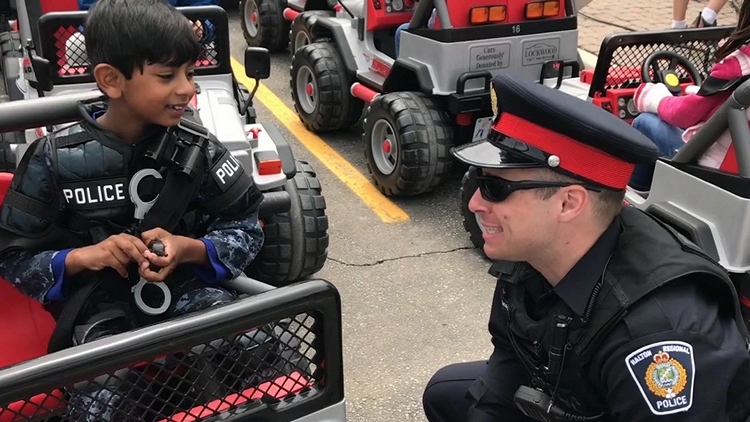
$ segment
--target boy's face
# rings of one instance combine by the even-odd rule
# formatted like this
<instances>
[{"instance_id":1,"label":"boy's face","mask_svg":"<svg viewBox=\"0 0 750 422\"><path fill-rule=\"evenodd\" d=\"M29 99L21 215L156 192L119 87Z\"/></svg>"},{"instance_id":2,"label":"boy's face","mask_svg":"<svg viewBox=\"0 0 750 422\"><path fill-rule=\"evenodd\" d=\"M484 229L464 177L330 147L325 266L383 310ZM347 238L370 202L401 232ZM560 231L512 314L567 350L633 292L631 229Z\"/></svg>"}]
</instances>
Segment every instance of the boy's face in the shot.
<instances>
[{"instance_id":1,"label":"boy's face","mask_svg":"<svg viewBox=\"0 0 750 422\"><path fill-rule=\"evenodd\" d=\"M143 67L143 71L137 68L133 72L132 77L128 80L120 74L110 92L106 92L109 97L120 102L124 111L128 111L132 118L146 124L155 124L167 127L176 126L184 114L185 108L195 94L194 75L194 64L187 63L181 66L175 67L159 64L148 64ZM131 124L138 124L136 120Z\"/></svg>"}]
</instances>

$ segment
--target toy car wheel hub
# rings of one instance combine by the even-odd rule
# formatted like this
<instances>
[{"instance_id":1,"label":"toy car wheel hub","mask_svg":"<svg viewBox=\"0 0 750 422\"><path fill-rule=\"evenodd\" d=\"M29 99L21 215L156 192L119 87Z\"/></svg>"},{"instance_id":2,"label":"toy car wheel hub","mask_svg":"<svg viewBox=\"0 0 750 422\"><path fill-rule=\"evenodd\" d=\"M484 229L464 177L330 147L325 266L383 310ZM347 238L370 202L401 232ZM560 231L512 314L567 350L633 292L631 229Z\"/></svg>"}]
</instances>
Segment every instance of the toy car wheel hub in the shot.
<instances>
[{"instance_id":1,"label":"toy car wheel hub","mask_svg":"<svg viewBox=\"0 0 750 422\"><path fill-rule=\"evenodd\" d=\"M390 154L391 150L391 144L390 140L386 139L383 142L382 147L384 155L385 154Z\"/></svg>"},{"instance_id":2,"label":"toy car wheel hub","mask_svg":"<svg viewBox=\"0 0 750 422\"><path fill-rule=\"evenodd\" d=\"M306 32L302 31L301 31L296 34L294 41L295 49L298 49L302 47L311 43L311 42L310 38Z\"/></svg>"},{"instance_id":3,"label":"toy car wheel hub","mask_svg":"<svg viewBox=\"0 0 750 422\"><path fill-rule=\"evenodd\" d=\"M250 36L254 37L258 35L259 31L259 14L258 7L255 1L251 0L248 0L245 4L244 12L245 20L247 24L247 31Z\"/></svg>"},{"instance_id":4,"label":"toy car wheel hub","mask_svg":"<svg viewBox=\"0 0 750 422\"><path fill-rule=\"evenodd\" d=\"M373 123L371 147L374 161L377 168L383 175L389 175L395 171L398 158L398 143L394 129L387 120L381 119Z\"/></svg>"},{"instance_id":5,"label":"toy car wheel hub","mask_svg":"<svg viewBox=\"0 0 750 422\"><path fill-rule=\"evenodd\" d=\"M317 88L313 76L312 70L308 66L304 66L300 68L296 78L296 88L298 93L300 93L298 100L299 105L306 114L313 114L317 107Z\"/></svg>"}]
</instances>

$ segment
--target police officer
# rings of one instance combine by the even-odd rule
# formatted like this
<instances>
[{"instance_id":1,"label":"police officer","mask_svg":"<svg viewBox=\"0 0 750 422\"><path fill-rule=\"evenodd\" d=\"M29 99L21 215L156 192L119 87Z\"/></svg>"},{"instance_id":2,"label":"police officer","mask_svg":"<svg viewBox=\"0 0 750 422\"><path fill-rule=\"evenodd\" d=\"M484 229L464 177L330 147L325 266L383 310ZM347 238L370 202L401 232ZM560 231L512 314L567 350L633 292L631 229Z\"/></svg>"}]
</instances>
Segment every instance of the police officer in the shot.
<instances>
[{"instance_id":1,"label":"police officer","mask_svg":"<svg viewBox=\"0 0 750 422\"><path fill-rule=\"evenodd\" d=\"M455 157L471 165L478 187L469 204L484 228L485 253L500 262L492 267L498 278L489 325L494 351L488 361L452 365L437 371L424 390L423 402L428 421L512 422L517 421L745 421L750 412L750 357L747 346L747 331L738 312L737 296L725 270L688 242L642 211L622 206L625 188L635 164L654 163L658 153L650 141L613 115L559 91L504 75L494 78L499 110L490 139L454 148Z\"/></svg>"}]
</instances>

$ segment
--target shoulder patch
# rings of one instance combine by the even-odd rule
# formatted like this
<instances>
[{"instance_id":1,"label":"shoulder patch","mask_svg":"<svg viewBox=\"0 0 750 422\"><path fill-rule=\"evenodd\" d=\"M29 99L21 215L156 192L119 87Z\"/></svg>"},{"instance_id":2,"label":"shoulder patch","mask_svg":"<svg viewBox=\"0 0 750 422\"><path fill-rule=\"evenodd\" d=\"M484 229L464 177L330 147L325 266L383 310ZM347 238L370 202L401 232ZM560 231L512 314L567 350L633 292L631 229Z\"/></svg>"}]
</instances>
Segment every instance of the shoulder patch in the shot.
<instances>
[{"instance_id":1,"label":"shoulder patch","mask_svg":"<svg viewBox=\"0 0 750 422\"><path fill-rule=\"evenodd\" d=\"M239 161L226 149L222 155L211 168L210 172L216 182L222 191L225 192L238 180L244 171L244 169Z\"/></svg>"},{"instance_id":2,"label":"shoulder patch","mask_svg":"<svg viewBox=\"0 0 750 422\"><path fill-rule=\"evenodd\" d=\"M693 348L689 343L678 341L664 341L645 346L633 352L626 357L625 362L631 375L636 383L652 413L656 415L664 415L687 411L692 406L692 401L695 372Z\"/></svg>"}]
</instances>

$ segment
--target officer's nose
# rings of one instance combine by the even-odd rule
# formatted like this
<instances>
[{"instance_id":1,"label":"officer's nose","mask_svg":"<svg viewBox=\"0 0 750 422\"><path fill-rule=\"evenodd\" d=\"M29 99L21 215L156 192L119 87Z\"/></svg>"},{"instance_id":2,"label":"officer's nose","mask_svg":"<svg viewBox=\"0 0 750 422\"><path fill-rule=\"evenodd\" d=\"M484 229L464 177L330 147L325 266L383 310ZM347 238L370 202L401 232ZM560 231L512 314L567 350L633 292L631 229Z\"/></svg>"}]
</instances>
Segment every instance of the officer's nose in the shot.
<instances>
[{"instance_id":1,"label":"officer's nose","mask_svg":"<svg viewBox=\"0 0 750 422\"><path fill-rule=\"evenodd\" d=\"M485 213L489 211L491 204L483 198L481 194L479 189L477 188L472 196L469 201L468 206L469 210L474 213Z\"/></svg>"}]
</instances>

